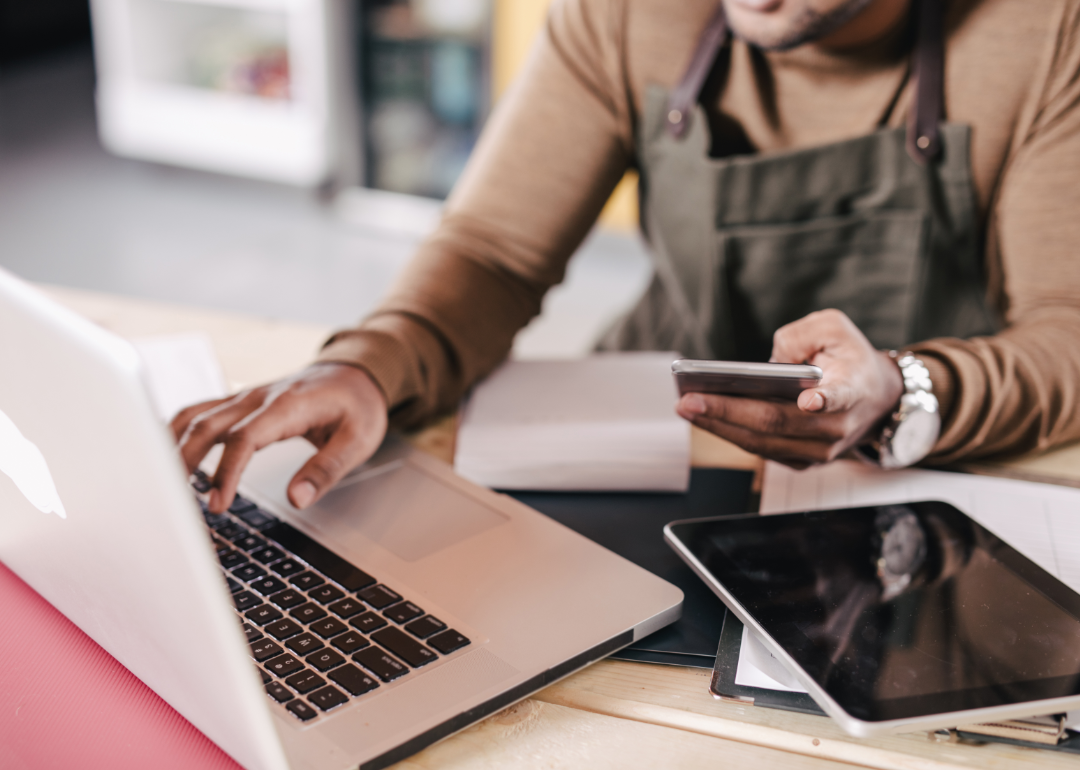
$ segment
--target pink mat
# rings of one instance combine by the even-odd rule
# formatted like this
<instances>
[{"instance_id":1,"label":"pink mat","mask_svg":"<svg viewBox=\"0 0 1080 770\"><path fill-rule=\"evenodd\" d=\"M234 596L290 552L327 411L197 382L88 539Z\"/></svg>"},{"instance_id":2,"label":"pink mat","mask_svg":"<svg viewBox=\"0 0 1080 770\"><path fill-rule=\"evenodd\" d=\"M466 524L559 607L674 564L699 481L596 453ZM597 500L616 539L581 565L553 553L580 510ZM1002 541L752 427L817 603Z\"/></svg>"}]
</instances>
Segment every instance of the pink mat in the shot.
<instances>
[{"instance_id":1,"label":"pink mat","mask_svg":"<svg viewBox=\"0 0 1080 770\"><path fill-rule=\"evenodd\" d=\"M0 769L13 770L237 770L241 767L5 566L0 563Z\"/></svg>"}]
</instances>

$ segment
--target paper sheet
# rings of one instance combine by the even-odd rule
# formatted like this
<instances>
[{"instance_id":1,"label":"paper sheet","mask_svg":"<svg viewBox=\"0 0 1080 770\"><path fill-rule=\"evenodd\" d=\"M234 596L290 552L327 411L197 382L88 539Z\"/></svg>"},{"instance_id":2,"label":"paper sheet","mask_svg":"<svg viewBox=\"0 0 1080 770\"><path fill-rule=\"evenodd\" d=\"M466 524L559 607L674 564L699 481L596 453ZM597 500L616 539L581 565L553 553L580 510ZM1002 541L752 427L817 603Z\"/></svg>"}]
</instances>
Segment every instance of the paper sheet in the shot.
<instances>
[{"instance_id":1,"label":"paper sheet","mask_svg":"<svg viewBox=\"0 0 1080 770\"><path fill-rule=\"evenodd\" d=\"M192 404L222 397L227 394L226 381L210 340L205 334L189 333L138 338L130 340L142 359L145 367L146 381L151 397L160 417L167 422L181 409Z\"/></svg>"},{"instance_id":2,"label":"paper sheet","mask_svg":"<svg viewBox=\"0 0 1080 770\"><path fill-rule=\"evenodd\" d=\"M1080 591L1080 490L1052 485L975 475L914 469L887 471L855 461L844 460L803 471L796 471L776 463L766 463L760 509L762 514L836 507L847 507L937 499L951 503L1075 590ZM755 656L751 645L745 671L741 653L735 681L741 685L769 687L752 683L768 673L757 668L761 656ZM1080 712L1069 712L1069 727L1080 727Z\"/></svg>"},{"instance_id":3,"label":"paper sheet","mask_svg":"<svg viewBox=\"0 0 1080 770\"><path fill-rule=\"evenodd\" d=\"M455 454L455 471L473 482L496 488L526 490L598 491L626 490L686 491L689 481L690 427L673 410L678 395L670 369L675 353L633 353L603 354L577 360L507 362L476 388L462 414Z\"/></svg>"}]
</instances>

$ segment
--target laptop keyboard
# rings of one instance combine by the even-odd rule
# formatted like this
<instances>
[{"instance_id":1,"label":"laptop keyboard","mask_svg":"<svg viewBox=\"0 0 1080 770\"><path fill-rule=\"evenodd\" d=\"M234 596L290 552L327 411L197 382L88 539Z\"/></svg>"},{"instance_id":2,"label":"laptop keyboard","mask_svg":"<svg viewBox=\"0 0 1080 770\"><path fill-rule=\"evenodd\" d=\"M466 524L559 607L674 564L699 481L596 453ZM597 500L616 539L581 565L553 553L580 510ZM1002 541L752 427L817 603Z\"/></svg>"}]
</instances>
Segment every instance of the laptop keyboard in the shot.
<instances>
[{"instance_id":1,"label":"laptop keyboard","mask_svg":"<svg viewBox=\"0 0 1080 770\"><path fill-rule=\"evenodd\" d=\"M310 721L471 644L470 640L383 583L239 495L225 514L214 515L201 506L236 608L269 697L303 722ZM208 492L210 482L199 472L192 482L197 491Z\"/></svg>"}]
</instances>

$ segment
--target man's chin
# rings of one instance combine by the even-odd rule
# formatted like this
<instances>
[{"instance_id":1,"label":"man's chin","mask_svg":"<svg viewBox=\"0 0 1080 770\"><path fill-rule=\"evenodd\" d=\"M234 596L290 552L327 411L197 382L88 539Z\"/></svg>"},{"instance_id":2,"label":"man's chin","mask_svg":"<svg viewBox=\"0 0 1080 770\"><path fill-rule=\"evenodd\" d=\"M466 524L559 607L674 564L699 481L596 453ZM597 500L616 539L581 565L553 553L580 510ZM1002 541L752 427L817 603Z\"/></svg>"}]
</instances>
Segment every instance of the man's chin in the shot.
<instances>
[{"instance_id":1,"label":"man's chin","mask_svg":"<svg viewBox=\"0 0 1080 770\"><path fill-rule=\"evenodd\" d=\"M763 50L788 50L825 37L837 31L864 10L874 0L847 0L823 13L810 9L806 0L723 0L728 22L734 34L747 43Z\"/></svg>"}]
</instances>

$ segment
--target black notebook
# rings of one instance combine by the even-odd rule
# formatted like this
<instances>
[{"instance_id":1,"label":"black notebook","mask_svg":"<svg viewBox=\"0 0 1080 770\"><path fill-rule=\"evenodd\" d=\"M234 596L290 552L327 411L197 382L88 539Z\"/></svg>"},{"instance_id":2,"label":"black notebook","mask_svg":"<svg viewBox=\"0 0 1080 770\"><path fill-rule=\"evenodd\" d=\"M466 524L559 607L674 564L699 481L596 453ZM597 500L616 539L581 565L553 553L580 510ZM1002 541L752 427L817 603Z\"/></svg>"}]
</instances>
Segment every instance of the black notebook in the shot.
<instances>
[{"instance_id":1,"label":"black notebook","mask_svg":"<svg viewBox=\"0 0 1080 770\"><path fill-rule=\"evenodd\" d=\"M679 587L685 594L683 613L679 621L611 656L620 659L712 669L715 662L717 646L727 612L725 606L663 540L663 526L674 520L746 513L756 509L757 503L751 492L753 472L722 469L692 469L689 491L684 494L662 493L588 493L510 492L515 498Z\"/></svg>"}]
</instances>

